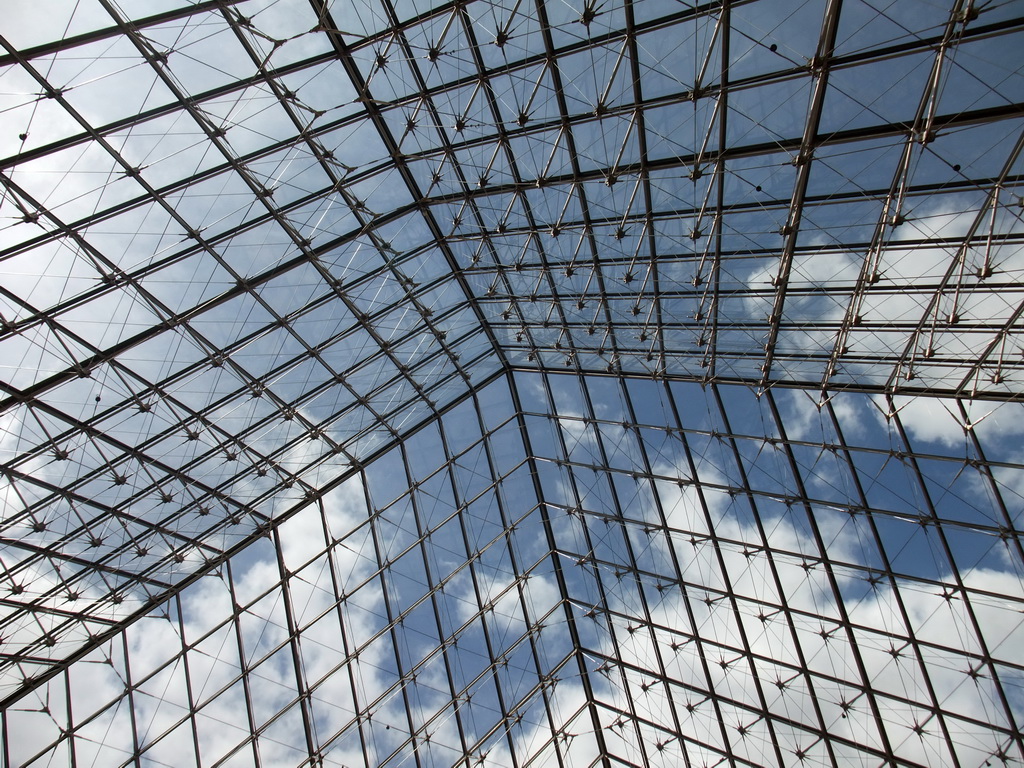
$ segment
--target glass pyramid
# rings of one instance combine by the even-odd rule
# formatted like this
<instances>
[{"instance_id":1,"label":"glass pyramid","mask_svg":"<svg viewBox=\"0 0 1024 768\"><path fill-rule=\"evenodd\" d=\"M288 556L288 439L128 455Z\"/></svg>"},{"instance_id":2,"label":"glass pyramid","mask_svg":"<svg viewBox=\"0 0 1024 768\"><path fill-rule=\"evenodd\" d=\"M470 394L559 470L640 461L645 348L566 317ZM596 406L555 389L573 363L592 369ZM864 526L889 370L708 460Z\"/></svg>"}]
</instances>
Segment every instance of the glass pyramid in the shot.
<instances>
[{"instance_id":1,"label":"glass pyramid","mask_svg":"<svg viewBox=\"0 0 1024 768\"><path fill-rule=\"evenodd\" d=\"M5 0L0 62L0 766L495 767L560 766L998 766L1024 763L1024 9L1021 0L455 0Z\"/></svg>"}]
</instances>

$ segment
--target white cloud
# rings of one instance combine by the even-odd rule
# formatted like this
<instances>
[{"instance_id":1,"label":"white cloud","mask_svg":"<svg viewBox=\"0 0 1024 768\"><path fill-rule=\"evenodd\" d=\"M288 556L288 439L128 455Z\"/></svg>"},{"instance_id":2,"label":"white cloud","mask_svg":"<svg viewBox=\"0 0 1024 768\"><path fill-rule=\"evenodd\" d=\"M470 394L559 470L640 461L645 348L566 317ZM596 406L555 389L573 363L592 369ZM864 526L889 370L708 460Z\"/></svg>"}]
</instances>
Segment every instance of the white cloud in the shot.
<instances>
[{"instance_id":1,"label":"white cloud","mask_svg":"<svg viewBox=\"0 0 1024 768\"><path fill-rule=\"evenodd\" d=\"M706 605L702 591L689 586L687 607L680 592L666 592L652 614L654 622L677 630L675 652L668 647L671 637L659 632L659 654L668 660L666 672L684 687L695 687L760 706L748 660L736 652L716 648L715 643L743 647L735 625L741 618L753 654L799 667L791 632L795 630L808 665L814 672L852 681L845 691L818 677L812 677L829 734L878 745L872 713L859 690L855 651L839 621L839 607L825 568L818 565L806 570L799 559L776 552L772 558L790 614L777 612L774 577L758 529L727 513L723 499L712 499L711 516L725 515L716 526L715 537L745 542L691 545L686 532L706 535L705 517L696 493L665 482L657 485L670 525L683 528L676 547L684 582L708 585L713 602ZM1003 737L987 725L1008 726L988 666L960 655L964 651L984 657L961 593L944 600L941 588L905 579L898 593L912 626L902 625L896 594L886 581L873 590L851 571L834 571L852 622L858 625L856 650L865 664L868 681L878 690L921 703L919 707L883 697L879 700L886 731L898 757L925 765L951 762L940 726L930 715L925 681L909 637L962 650L921 649L928 673L962 764L981 764L1001 745ZM977 568L960 574L990 655L1011 665L1024 664L1024 585L1016 572ZM776 667L789 686L780 692L764 674L772 666L759 661L757 674L770 702L777 700L780 714L814 728L819 725L803 680L793 668ZM653 670L656 657L651 634L639 631L627 634L620 629L615 647L609 641L598 650L610 656L619 654L625 664ZM798 553L806 549L805 535L781 518L762 520L775 548ZM756 715L736 709L737 722L727 722L734 749L750 748L753 761L772 760L769 742L758 745L752 734L739 739L736 727L757 721ZM856 562L856 535L835 525L822 530L834 559ZM707 740L710 736L683 708L683 687L673 687L677 716L692 739ZM644 694L645 712L656 721L670 706L659 685ZM691 614L712 665L711 689L701 666L686 616ZM776 732L791 751L809 748L816 738L797 729L789 738L783 725L776 721ZM597 693L612 706L627 707L624 692L615 676ZM1004 688L1011 691L1020 685L1019 675L1006 665L999 667ZM735 614L728 598L717 596L726 574L738 600ZM1024 718L1024 698L1010 696L1016 719ZM626 671L633 691L650 677ZM956 585L952 573L940 577L952 587ZM982 673L976 679L967 674L972 666ZM841 710L842 700L853 703L850 711ZM768 615L767 622L758 621L758 612ZM715 665L719 660L729 663L724 670ZM901 651L897 659L890 652L893 646Z\"/></svg>"},{"instance_id":2,"label":"white cloud","mask_svg":"<svg viewBox=\"0 0 1024 768\"><path fill-rule=\"evenodd\" d=\"M976 431L984 442L1006 439L1024 434L1024 404L1010 402L962 401L967 415L966 420L960 411L958 401L942 398L899 396L893 397L893 407L889 407L884 396L873 396L876 407L875 414L879 423L886 424L886 416L897 415L912 440L937 443L950 448L967 445L969 441L967 426Z\"/></svg>"}]
</instances>

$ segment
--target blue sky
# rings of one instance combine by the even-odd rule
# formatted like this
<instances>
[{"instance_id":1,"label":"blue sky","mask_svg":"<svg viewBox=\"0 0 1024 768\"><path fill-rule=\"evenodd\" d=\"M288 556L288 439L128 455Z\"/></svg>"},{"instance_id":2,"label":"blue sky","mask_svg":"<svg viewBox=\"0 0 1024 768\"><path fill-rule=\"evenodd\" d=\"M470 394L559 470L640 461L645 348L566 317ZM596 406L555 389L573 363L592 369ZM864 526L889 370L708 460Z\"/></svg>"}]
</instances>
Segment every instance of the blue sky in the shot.
<instances>
[{"instance_id":1,"label":"blue sky","mask_svg":"<svg viewBox=\"0 0 1024 768\"><path fill-rule=\"evenodd\" d=\"M144 10L96 2L12 3L0 59L0 463L1 765L327 765L589 765L598 758L655 765L879 764L975 766L1007 754L1021 760L1022 473L1020 384L1022 79L1014 61L1024 30L1019 4L794 0L699 6L672 2L333 2L149 3ZM814 57L832 39L828 69Z\"/></svg>"}]
</instances>

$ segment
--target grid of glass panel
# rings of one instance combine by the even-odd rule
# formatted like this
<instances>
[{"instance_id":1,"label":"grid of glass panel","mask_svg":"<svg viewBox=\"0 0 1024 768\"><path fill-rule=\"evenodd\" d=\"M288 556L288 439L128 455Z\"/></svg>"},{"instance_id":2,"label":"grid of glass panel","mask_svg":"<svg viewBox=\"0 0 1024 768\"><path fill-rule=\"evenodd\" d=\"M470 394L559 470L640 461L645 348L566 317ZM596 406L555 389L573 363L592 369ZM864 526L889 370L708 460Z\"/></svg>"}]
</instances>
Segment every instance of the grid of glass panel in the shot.
<instances>
[{"instance_id":1,"label":"grid of glass panel","mask_svg":"<svg viewBox=\"0 0 1024 768\"><path fill-rule=\"evenodd\" d=\"M583 765L600 756L623 763L658 765L982 765L1019 760L1024 674L1020 538L1019 466L1005 472L998 464L1007 452L1019 460L1020 403L961 410L954 401L835 393L819 410L802 390L774 390L759 396L746 387L603 377L517 376L527 430L552 525L592 689L598 739Z\"/></svg>"},{"instance_id":2,"label":"grid of glass panel","mask_svg":"<svg viewBox=\"0 0 1024 768\"><path fill-rule=\"evenodd\" d=\"M566 608L554 573L557 562L545 540L534 535L548 517L535 492L519 423L505 382L498 382L450 411L236 555L7 709L3 722L10 765L50 765L75 755L80 765L306 765L313 754L320 765L455 764L467 757L506 761L513 753L526 760L534 741L551 740L567 714L548 710L554 692L539 682L567 668L578 676L577 648L561 630Z\"/></svg>"},{"instance_id":3,"label":"grid of glass panel","mask_svg":"<svg viewBox=\"0 0 1024 768\"><path fill-rule=\"evenodd\" d=\"M0 765L496 765L823 765L980 766L1024 762L1023 338L1024 6L1017 0L714 0L456 0L121 0L9 0L0 46Z\"/></svg>"}]
</instances>

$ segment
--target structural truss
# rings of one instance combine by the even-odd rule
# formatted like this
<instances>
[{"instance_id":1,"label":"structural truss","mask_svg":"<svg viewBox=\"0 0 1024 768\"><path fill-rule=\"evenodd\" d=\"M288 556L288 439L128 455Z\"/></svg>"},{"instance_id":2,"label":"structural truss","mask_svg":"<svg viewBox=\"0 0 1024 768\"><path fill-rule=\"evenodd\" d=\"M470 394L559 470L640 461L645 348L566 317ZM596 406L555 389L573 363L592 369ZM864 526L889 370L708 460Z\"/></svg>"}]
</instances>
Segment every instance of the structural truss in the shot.
<instances>
[{"instance_id":1,"label":"structural truss","mask_svg":"<svg viewBox=\"0 0 1024 768\"><path fill-rule=\"evenodd\" d=\"M0 766L20 766L466 766L998 766L1024 763L1024 4L1018 0L205 0L4 0L0 78Z\"/></svg>"}]
</instances>

